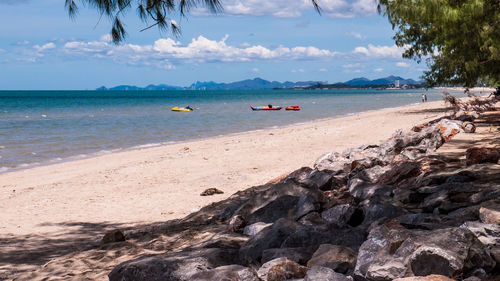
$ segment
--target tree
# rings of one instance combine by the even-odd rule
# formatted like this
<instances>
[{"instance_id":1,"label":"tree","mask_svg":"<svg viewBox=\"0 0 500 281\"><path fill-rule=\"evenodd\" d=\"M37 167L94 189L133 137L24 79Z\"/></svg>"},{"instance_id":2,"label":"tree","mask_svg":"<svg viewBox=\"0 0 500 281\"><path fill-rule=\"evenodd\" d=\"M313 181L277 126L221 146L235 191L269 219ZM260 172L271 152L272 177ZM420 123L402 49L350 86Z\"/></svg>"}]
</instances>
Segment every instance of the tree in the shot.
<instances>
[{"instance_id":1,"label":"tree","mask_svg":"<svg viewBox=\"0 0 500 281\"><path fill-rule=\"evenodd\" d=\"M472 87L481 82L497 87L497 93L500 85L500 1L496 0L379 0L379 12L387 16L396 33L394 37L397 46L407 48L402 57L415 59L419 62L425 58L430 69L424 75L425 80L432 86L446 84Z\"/></svg>"},{"instance_id":2,"label":"tree","mask_svg":"<svg viewBox=\"0 0 500 281\"><path fill-rule=\"evenodd\" d=\"M98 10L101 15L109 17L113 21L111 32L113 42L118 43L124 40L126 35L126 31L122 23L122 17L125 12L135 6L139 17L148 26L140 31L143 31L157 25L160 31L170 31L177 36L180 32L178 24L172 19L172 15L178 14L182 17L186 16L190 9L201 5L206 7L213 13L217 13L222 12L223 8L220 0L79 0L83 5L87 5ZM70 17L75 17L78 11L77 0L66 0L65 5ZM311 0L316 10L320 12L317 0Z\"/></svg>"}]
</instances>

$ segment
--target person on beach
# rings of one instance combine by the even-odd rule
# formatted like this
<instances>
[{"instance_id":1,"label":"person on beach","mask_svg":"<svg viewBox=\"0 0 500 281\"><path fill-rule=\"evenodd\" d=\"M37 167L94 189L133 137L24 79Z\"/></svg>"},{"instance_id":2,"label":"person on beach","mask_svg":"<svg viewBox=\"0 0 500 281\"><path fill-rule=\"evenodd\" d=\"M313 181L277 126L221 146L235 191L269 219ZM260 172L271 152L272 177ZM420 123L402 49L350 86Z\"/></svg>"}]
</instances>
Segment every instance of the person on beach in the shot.
<instances>
[{"instance_id":1,"label":"person on beach","mask_svg":"<svg viewBox=\"0 0 500 281\"><path fill-rule=\"evenodd\" d=\"M427 96L428 95L424 94L424 99L426 103L427 101Z\"/></svg>"},{"instance_id":2,"label":"person on beach","mask_svg":"<svg viewBox=\"0 0 500 281\"><path fill-rule=\"evenodd\" d=\"M425 94L422 94L422 103L426 102L425 101Z\"/></svg>"}]
</instances>

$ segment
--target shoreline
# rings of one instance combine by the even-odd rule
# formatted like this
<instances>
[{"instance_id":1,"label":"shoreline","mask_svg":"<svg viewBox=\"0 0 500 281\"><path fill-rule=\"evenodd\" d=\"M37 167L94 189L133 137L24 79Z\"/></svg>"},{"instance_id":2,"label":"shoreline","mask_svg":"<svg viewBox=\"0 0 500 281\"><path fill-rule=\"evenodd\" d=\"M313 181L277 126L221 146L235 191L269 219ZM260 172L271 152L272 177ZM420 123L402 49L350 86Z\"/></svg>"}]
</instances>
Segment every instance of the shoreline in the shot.
<instances>
[{"instance_id":1,"label":"shoreline","mask_svg":"<svg viewBox=\"0 0 500 281\"><path fill-rule=\"evenodd\" d=\"M284 129L292 127L305 125L317 122L330 121L345 118L351 116L374 112L383 110L400 109L410 106L416 106L422 103L417 102L406 105L391 107L354 112L331 117L315 119L307 121L278 126L265 127L260 129L223 134L198 138L192 138L181 140L165 141L165 142L141 144L123 148L118 148L107 150L102 150L85 154L80 153L65 158L57 157L41 162L23 163L15 167L0 167L0 174L9 173L40 167L60 164L94 158L115 153L131 151L158 147L193 142L209 140L227 137L235 137L241 135L257 133L278 129Z\"/></svg>"},{"instance_id":2,"label":"shoreline","mask_svg":"<svg viewBox=\"0 0 500 281\"><path fill-rule=\"evenodd\" d=\"M180 218L204 206L225 199L237 191L265 183L279 176L305 166L312 166L317 158L326 153L366 144L377 144L391 136L398 129L409 130L413 126L437 118L443 114L443 101L371 111L338 118L229 136L222 136L155 147L116 152L95 157L19 170L0 174L0 200L5 203L0 209L0 217L4 223L0 228L0 235L22 235L30 233L59 233L67 231L74 222L97 224L108 223L128 227ZM198 195L204 190L212 187L223 190L224 194L205 197Z\"/></svg>"}]
</instances>

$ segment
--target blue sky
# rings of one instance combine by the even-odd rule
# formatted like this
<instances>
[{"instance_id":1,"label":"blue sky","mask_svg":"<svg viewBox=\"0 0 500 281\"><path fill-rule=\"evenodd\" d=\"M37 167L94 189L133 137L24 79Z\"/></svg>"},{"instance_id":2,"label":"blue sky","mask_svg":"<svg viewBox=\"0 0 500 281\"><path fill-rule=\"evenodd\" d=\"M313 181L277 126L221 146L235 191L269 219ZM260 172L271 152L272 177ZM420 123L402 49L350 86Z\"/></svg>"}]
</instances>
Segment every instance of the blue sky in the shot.
<instances>
[{"instance_id":1,"label":"blue sky","mask_svg":"<svg viewBox=\"0 0 500 281\"><path fill-rule=\"evenodd\" d=\"M155 28L140 32L146 25L139 21L133 8L128 13L124 19L128 35L126 41L117 46L109 42L110 21L106 18L100 20L97 11L82 6L77 17L73 21L68 17L63 0L0 0L0 89L8 90L25 89L94 89L103 85L109 87L121 84L144 86L150 84L165 84L186 86L196 81L230 82L249 78L260 77L267 80L286 81L305 81L309 80L335 82L344 81L357 77L377 78L392 75L418 79L427 66L400 57L402 50L394 45L392 28L387 19L376 13L376 3L372 0L319 0L324 12L321 16L316 13L308 0L223 0L224 12L218 15L212 15L200 8L193 10L187 18L174 17L181 27L182 34L179 38L167 33L162 34Z\"/></svg>"}]
</instances>

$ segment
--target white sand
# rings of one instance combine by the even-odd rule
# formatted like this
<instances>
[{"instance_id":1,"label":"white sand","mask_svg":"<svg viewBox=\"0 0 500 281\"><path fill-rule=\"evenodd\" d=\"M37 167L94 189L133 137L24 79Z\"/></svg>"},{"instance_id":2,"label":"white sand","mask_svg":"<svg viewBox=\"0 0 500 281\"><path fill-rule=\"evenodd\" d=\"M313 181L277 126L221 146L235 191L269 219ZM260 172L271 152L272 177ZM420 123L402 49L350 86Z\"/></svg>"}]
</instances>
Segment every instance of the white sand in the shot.
<instances>
[{"instance_id":1,"label":"white sand","mask_svg":"<svg viewBox=\"0 0 500 281\"><path fill-rule=\"evenodd\" d=\"M205 205L226 198L235 192L256 185L263 184L272 179L304 166L312 166L317 158L326 152L342 150L364 144L377 143L389 137L398 128L409 129L413 126L441 116L442 112L430 110L444 107L442 101L405 107L369 112L348 117L250 133L115 153L92 158L0 174L0 236L4 234L21 235L32 233L39 234L64 231L66 223L116 223L128 226L180 218ZM223 190L224 194L206 197L199 195L204 189L214 187Z\"/></svg>"}]
</instances>

